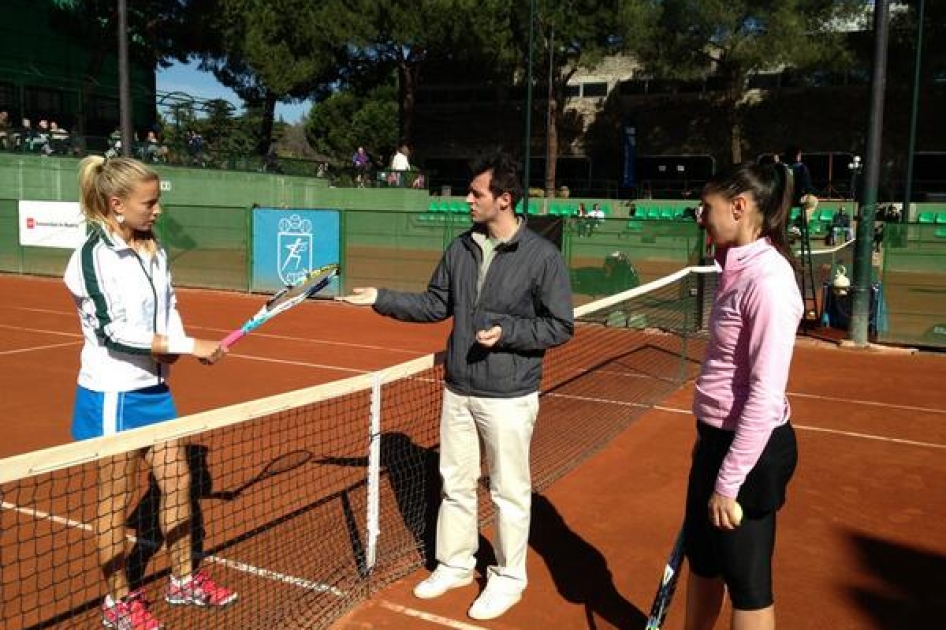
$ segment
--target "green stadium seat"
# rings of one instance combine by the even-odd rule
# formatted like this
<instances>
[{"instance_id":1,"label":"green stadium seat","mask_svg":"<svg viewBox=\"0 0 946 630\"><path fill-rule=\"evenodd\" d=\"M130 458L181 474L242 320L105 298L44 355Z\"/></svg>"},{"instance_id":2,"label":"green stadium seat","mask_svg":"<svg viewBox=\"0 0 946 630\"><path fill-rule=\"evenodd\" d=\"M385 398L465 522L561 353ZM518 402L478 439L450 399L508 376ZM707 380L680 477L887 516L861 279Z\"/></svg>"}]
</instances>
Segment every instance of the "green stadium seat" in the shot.
<instances>
[{"instance_id":1,"label":"green stadium seat","mask_svg":"<svg viewBox=\"0 0 946 630\"><path fill-rule=\"evenodd\" d=\"M835 214L835 209L821 209L818 213L818 219L823 222L831 223L833 221Z\"/></svg>"},{"instance_id":2,"label":"green stadium seat","mask_svg":"<svg viewBox=\"0 0 946 630\"><path fill-rule=\"evenodd\" d=\"M935 222L937 224L946 224L946 212L940 212L936 215Z\"/></svg>"},{"instance_id":3,"label":"green stadium seat","mask_svg":"<svg viewBox=\"0 0 946 630\"><path fill-rule=\"evenodd\" d=\"M515 208L515 213L518 214L523 214L523 200L521 199L516 203Z\"/></svg>"},{"instance_id":4,"label":"green stadium seat","mask_svg":"<svg viewBox=\"0 0 946 630\"><path fill-rule=\"evenodd\" d=\"M664 207L659 210L659 217L661 220L665 220L669 221L674 220L674 209L671 207Z\"/></svg>"},{"instance_id":5,"label":"green stadium seat","mask_svg":"<svg viewBox=\"0 0 946 630\"><path fill-rule=\"evenodd\" d=\"M791 208L789 219L790 222L793 222L797 220L801 213L801 208L796 206Z\"/></svg>"},{"instance_id":6,"label":"green stadium seat","mask_svg":"<svg viewBox=\"0 0 946 630\"><path fill-rule=\"evenodd\" d=\"M818 237L827 235L828 229L828 224L820 220L812 218L809 222L808 226L809 236Z\"/></svg>"},{"instance_id":7,"label":"green stadium seat","mask_svg":"<svg viewBox=\"0 0 946 630\"><path fill-rule=\"evenodd\" d=\"M450 209L450 200L441 200L438 205L437 212L442 213L449 213Z\"/></svg>"},{"instance_id":8,"label":"green stadium seat","mask_svg":"<svg viewBox=\"0 0 946 630\"><path fill-rule=\"evenodd\" d=\"M946 226L938 226L934 232L934 236L937 238L941 238L946 239Z\"/></svg>"},{"instance_id":9,"label":"green stadium seat","mask_svg":"<svg viewBox=\"0 0 946 630\"><path fill-rule=\"evenodd\" d=\"M919 212L917 219L918 223L927 224L934 223L936 219L936 213L929 211Z\"/></svg>"},{"instance_id":10,"label":"green stadium seat","mask_svg":"<svg viewBox=\"0 0 946 630\"><path fill-rule=\"evenodd\" d=\"M459 200L455 200L450 203L450 211L455 214L463 214L469 212L469 205L465 201Z\"/></svg>"},{"instance_id":11,"label":"green stadium seat","mask_svg":"<svg viewBox=\"0 0 946 630\"><path fill-rule=\"evenodd\" d=\"M660 211L659 207L653 206L647 209L647 218L651 220L660 220Z\"/></svg>"}]
</instances>

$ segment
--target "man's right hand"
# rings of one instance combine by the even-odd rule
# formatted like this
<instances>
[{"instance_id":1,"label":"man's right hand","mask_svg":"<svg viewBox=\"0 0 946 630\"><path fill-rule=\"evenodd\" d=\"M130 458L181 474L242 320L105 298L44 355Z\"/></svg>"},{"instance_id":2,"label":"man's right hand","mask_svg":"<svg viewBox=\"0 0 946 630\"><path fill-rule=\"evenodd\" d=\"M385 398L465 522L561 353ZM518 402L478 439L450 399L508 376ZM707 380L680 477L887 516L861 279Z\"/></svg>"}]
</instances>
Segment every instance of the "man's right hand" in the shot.
<instances>
[{"instance_id":1,"label":"man's right hand","mask_svg":"<svg viewBox=\"0 0 946 630\"><path fill-rule=\"evenodd\" d=\"M375 304L378 294L377 288L371 287L364 288L358 287L353 289L352 295L342 296L335 297L335 300L361 306L369 306Z\"/></svg>"}]
</instances>

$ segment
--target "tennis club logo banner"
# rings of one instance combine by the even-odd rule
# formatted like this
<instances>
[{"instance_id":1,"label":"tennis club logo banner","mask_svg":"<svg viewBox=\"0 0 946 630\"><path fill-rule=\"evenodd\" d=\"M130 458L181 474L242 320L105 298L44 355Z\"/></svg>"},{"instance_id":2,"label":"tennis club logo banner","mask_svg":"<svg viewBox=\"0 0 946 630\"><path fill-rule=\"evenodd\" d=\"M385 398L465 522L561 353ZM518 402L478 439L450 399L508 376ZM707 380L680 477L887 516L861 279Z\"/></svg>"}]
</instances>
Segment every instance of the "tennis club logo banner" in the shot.
<instances>
[{"instance_id":1,"label":"tennis club logo banner","mask_svg":"<svg viewBox=\"0 0 946 630\"><path fill-rule=\"evenodd\" d=\"M305 219L294 213L291 217L279 219L278 226L277 245L278 243L277 260L279 278L287 285L293 285L306 277L308 271L313 268L312 261L313 240L312 235L312 221Z\"/></svg>"},{"instance_id":2,"label":"tennis club logo banner","mask_svg":"<svg viewBox=\"0 0 946 630\"><path fill-rule=\"evenodd\" d=\"M252 218L252 243L253 255L251 291L272 292L299 281L312 269L340 261L340 215L338 210L324 209L292 209L254 208ZM319 295L329 296L338 294L339 283L337 279Z\"/></svg>"},{"instance_id":3,"label":"tennis club logo banner","mask_svg":"<svg viewBox=\"0 0 946 630\"><path fill-rule=\"evenodd\" d=\"M83 243L86 237L86 223L78 202L36 201L20 200L18 204L19 232L19 241L21 246L45 247L50 248L75 249Z\"/></svg>"}]
</instances>

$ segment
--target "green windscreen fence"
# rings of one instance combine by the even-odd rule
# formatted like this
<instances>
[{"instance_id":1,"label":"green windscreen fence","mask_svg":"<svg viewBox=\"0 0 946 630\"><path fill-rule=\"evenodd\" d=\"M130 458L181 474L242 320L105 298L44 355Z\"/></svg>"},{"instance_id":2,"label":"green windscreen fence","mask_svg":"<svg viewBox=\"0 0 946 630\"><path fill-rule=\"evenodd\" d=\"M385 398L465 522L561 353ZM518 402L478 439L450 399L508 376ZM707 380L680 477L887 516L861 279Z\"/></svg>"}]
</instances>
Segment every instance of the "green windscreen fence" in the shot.
<instances>
[{"instance_id":1,"label":"green windscreen fence","mask_svg":"<svg viewBox=\"0 0 946 630\"><path fill-rule=\"evenodd\" d=\"M885 228L883 243L881 250L883 295L887 317L887 330L878 332L878 339L889 343L912 344L946 347L946 224L898 224L888 223Z\"/></svg>"},{"instance_id":2,"label":"green windscreen fence","mask_svg":"<svg viewBox=\"0 0 946 630\"><path fill-rule=\"evenodd\" d=\"M158 235L169 254L175 285L238 290L247 290L249 286L248 277L250 243L249 208L165 205L163 215L158 223Z\"/></svg>"}]
</instances>

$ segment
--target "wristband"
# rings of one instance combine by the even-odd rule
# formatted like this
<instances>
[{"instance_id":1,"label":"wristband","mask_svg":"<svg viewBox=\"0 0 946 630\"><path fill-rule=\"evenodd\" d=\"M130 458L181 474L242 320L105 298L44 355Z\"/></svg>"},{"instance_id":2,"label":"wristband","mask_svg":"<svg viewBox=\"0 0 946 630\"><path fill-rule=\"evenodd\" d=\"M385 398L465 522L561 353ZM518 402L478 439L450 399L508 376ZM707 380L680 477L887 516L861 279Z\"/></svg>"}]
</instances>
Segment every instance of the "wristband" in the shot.
<instances>
[{"instance_id":1,"label":"wristband","mask_svg":"<svg viewBox=\"0 0 946 630\"><path fill-rule=\"evenodd\" d=\"M168 338L167 345L167 354L193 354L195 346L195 339L188 337L179 337L177 338Z\"/></svg>"}]
</instances>

